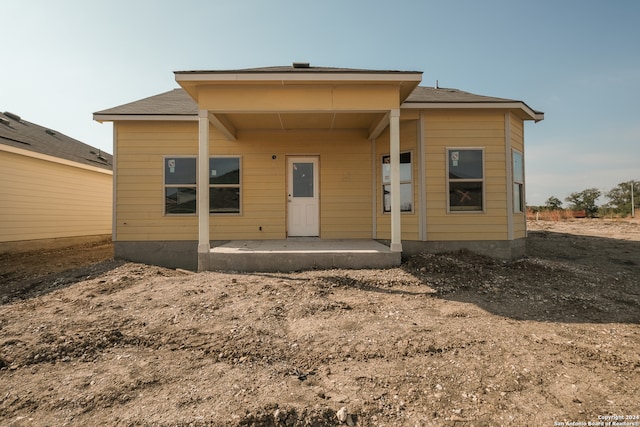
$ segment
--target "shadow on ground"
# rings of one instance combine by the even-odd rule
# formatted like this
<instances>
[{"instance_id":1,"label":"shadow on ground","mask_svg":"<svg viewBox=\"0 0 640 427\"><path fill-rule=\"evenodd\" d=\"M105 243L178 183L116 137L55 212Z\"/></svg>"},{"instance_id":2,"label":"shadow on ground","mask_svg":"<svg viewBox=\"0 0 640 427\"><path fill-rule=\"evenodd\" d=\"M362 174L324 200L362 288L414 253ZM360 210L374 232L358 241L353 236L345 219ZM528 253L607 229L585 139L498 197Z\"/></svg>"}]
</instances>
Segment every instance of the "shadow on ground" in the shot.
<instances>
[{"instance_id":1,"label":"shadow on ground","mask_svg":"<svg viewBox=\"0 0 640 427\"><path fill-rule=\"evenodd\" d=\"M527 243L527 258L510 262L503 262L466 252L443 254L424 254L412 257L402 267L434 290L439 298L474 304L490 313L518 320L531 320L545 322L591 323L640 323L640 242L597 237L579 236L548 232L532 232Z\"/></svg>"},{"instance_id":2,"label":"shadow on ground","mask_svg":"<svg viewBox=\"0 0 640 427\"><path fill-rule=\"evenodd\" d=\"M76 283L101 275L110 271L125 263L125 261L112 259L103 261L76 268L54 273L43 275L38 275L30 278L20 275L12 276L10 273L2 277L3 281L2 286L0 286L0 306L15 301L28 299L47 294L53 291L71 286Z\"/></svg>"}]
</instances>

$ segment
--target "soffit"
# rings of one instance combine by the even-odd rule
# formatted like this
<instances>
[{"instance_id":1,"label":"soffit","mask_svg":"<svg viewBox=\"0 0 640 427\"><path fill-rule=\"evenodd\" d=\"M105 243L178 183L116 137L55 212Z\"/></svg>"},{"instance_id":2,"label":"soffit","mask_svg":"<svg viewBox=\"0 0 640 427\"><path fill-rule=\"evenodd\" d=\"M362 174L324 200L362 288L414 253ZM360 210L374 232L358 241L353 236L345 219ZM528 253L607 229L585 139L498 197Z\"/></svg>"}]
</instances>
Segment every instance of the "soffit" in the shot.
<instances>
[{"instance_id":1,"label":"soffit","mask_svg":"<svg viewBox=\"0 0 640 427\"><path fill-rule=\"evenodd\" d=\"M294 130L298 129L311 130L322 130L363 129L368 130L381 119L384 115L383 113L371 112L362 113L358 112L354 113L321 112L307 113L292 113L278 112L276 113L245 113L217 114L216 116L230 124L238 131L251 130Z\"/></svg>"}]
</instances>

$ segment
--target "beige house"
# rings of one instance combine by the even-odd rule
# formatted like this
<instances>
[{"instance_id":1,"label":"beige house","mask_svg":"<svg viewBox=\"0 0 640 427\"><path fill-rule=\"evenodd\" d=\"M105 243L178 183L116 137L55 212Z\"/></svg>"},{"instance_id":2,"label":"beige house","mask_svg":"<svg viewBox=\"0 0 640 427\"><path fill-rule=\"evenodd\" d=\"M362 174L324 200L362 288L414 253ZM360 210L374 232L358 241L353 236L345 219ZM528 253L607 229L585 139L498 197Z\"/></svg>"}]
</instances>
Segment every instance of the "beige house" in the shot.
<instances>
[{"instance_id":1,"label":"beige house","mask_svg":"<svg viewBox=\"0 0 640 427\"><path fill-rule=\"evenodd\" d=\"M539 121L545 117L521 101L481 96L453 89L421 87L422 72L365 70L313 67L303 62L289 66L234 70L175 72L175 78L181 88L93 114L95 120L114 122L115 207L114 238L116 255L127 259L171 266L204 269L212 268L219 244L230 241L296 241L299 237L314 241L378 241L394 254L463 249L509 259L523 255L526 234L524 162L524 121Z\"/></svg>"},{"instance_id":2,"label":"beige house","mask_svg":"<svg viewBox=\"0 0 640 427\"><path fill-rule=\"evenodd\" d=\"M0 253L62 246L74 243L109 238L112 231L113 178L112 165L112 156L58 132L29 122L14 114L5 111L0 118Z\"/></svg>"}]
</instances>

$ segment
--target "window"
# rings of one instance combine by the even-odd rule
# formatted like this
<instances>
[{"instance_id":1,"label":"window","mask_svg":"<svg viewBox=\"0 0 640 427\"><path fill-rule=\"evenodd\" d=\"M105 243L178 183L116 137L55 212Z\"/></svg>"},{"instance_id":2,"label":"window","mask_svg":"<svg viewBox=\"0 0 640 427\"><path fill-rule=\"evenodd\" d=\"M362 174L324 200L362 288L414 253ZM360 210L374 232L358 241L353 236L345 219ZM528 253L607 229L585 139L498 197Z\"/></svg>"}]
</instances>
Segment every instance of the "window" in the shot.
<instances>
[{"instance_id":1,"label":"window","mask_svg":"<svg viewBox=\"0 0 640 427\"><path fill-rule=\"evenodd\" d=\"M165 198L165 214L196 214L196 157L168 157L164 159L164 176Z\"/></svg>"},{"instance_id":2,"label":"window","mask_svg":"<svg viewBox=\"0 0 640 427\"><path fill-rule=\"evenodd\" d=\"M513 194L514 212L521 213L525 211L524 188L524 175L523 154L514 150L512 155L513 163Z\"/></svg>"},{"instance_id":3,"label":"window","mask_svg":"<svg viewBox=\"0 0 640 427\"><path fill-rule=\"evenodd\" d=\"M400 212L413 212L412 165L411 160L411 152L400 153ZM390 164L390 155L386 155L382 157L382 177L383 213L391 213L391 192L390 177L391 173Z\"/></svg>"},{"instance_id":4,"label":"window","mask_svg":"<svg viewBox=\"0 0 640 427\"><path fill-rule=\"evenodd\" d=\"M447 149L448 167L448 186L449 202L448 204L450 212L474 212L483 211L484 207L483 203L484 183L483 158L483 149Z\"/></svg>"},{"instance_id":5,"label":"window","mask_svg":"<svg viewBox=\"0 0 640 427\"><path fill-rule=\"evenodd\" d=\"M209 159L209 190L210 194L209 205L209 213L240 213L240 157L213 157Z\"/></svg>"}]
</instances>

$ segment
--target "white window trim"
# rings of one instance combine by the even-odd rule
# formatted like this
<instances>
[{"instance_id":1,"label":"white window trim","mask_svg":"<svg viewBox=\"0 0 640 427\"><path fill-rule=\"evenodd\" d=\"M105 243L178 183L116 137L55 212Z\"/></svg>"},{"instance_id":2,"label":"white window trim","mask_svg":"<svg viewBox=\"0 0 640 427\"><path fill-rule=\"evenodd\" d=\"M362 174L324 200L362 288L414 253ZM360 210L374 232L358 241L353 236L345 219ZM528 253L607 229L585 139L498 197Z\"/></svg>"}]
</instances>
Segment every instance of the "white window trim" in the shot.
<instances>
[{"instance_id":1,"label":"white window trim","mask_svg":"<svg viewBox=\"0 0 640 427\"><path fill-rule=\"evenodd\" d=\"M445 180L446 204L447 214L459 215L460 214L464 215L475 214L486 214L486 169L485 162L486 164L485 147L445 147L445 163L446 167L445 176ZM455 151L457 150L461 151L466 150L482 151L482 179L465 179L453 180L449 178L449 155L450 151ZM449 184L452 182L482 182L482 210L451 210Z\"/></svg>"}]
</instances>

